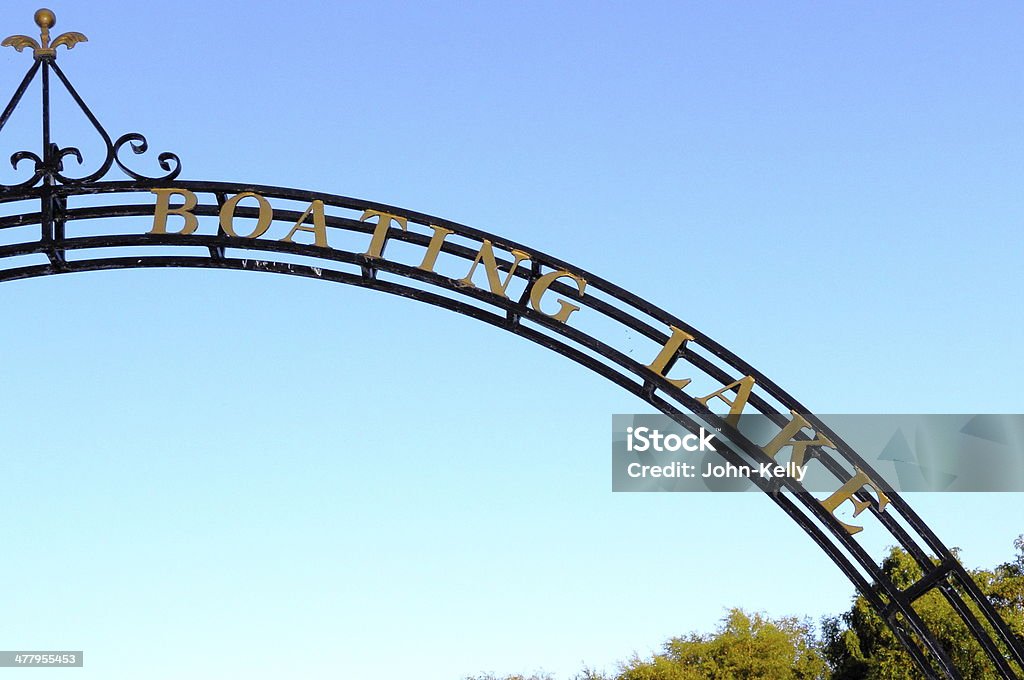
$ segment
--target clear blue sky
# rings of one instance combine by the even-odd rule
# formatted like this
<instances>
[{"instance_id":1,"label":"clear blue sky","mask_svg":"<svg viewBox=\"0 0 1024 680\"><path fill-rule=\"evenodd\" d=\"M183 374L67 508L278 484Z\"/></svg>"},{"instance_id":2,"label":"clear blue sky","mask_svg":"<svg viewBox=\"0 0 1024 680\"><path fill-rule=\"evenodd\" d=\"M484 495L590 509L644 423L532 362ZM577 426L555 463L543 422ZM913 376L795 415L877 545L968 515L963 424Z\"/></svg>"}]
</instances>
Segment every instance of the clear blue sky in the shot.
<instances>
[{"instance_id":1,"label":"clear blue sky","mask_svg":"<svg viewBox=\"0 0 1024 680\"><path fill-rule=\"evenodd\" d=\"M188 179L235 180L309 188L396 204L497 232L577 263L680 315L761 369L817 412L1022 412L1024 326L1020 309L1024 166L1024 7L1016 3L465 3L319 3L295 0L286 4L97 2L56 4L57 31L80 30L91 39L58 60L111 134L142 131L155 149L179 153ZM471 320L366 291L260 274L177 270L94 273L1 285L0 512L1 649L84 648L88 661L76 678L320 678L412 675L429 680L480 672L569 671L648 653L667 637L713 626L728 606L815 617L843 610L853 592L840 573L768 500L756 495L611 494L609 468L611 413L648 409L571 362ZM911 498L923 517L975 567L1006 560L1024 524L1020 495L933 495ZM0 34L32 33L35 4L12 0L0 7ZM13 91L32 58L0 50L0 91ZM0 138L4 154L23 148L16 120ZM80 126L59 130L57 142L78 145Z\"/></svg>"}]
</instances>

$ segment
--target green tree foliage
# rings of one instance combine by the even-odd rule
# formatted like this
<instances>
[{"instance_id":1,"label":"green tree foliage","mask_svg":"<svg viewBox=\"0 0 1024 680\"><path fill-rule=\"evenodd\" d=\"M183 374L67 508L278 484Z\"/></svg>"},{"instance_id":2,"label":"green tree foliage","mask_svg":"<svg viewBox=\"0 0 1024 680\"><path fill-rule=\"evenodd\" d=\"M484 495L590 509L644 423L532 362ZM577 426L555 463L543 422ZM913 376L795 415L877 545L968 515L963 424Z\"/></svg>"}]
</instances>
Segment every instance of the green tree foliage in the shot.
<instances>
[{"instance_id":1,"label":"green tree foliage","mask_svg":"<svg viewBox=\"0 0 1024 680\"><path fill-rule=\"evenodd\" d=\"M869 606L865 598L858 596L849 611L839 617L828 619L823 624L824 653L833 669L832 679L837 680L917 680L923 677L884 622ZM971 636L966 625L941 593L933 591L915 601L914 609L967 680L997 677L995 671L981 647ZM1014 560L990 570L971 571L972 577L1018 637L1024 636L1024 535L1015 542L1018 552ZM900 589L907 588L923 576L921 568L904 550L893 548L882 564L883 570ZM980 612L975 611L975 617L982 619Z\"/></svg>"},{"instance_id":2,"label":"green tree foliage","mask_svg":"<svg viewBox=\"0 0 1024 680\"><path fill-rule=\"evenodd\" d=\"M646 660L635 656L621 665L615 680L845 680L919 680L922 676L889 628L859 595L846 613L823 621L821 641L807 622L791 617L773 619L732 608L714 634L693 633L666 641L662 652ZM979 680L997 677L987 657L941 592L931 592L915 601L914 609L938 640L966 680ZM1015 541L1016 557L990 570L973 571L970 575L1024 645L1024 534ZM921 578L922 569L905 551L893 548L880 566L898 588L905 589ZM541 674L529 676L479 676L466 680L554 680L549 675ZM593 670L585 669L570 680L614 680Z\"/></svg>"},{"instance_id":3,"label":"green tree foliage","mask_svg":"<svg viewBox=\"0 0 1024 680\"><path fill-rule=\"evenodd\" d=\"M759 614L749 615L738 609L731 609L717 632L711 635L692 633L685 637L675 638L665 643L663 652L646 661L635 657L622 667L618 680L816 680L828 678L828 670L810 624L794 618L769 619Z\"/></svg>"},{"instance_id":4,"label":"green tree foliage","mask_svg":"<svg viewBox=\"0 0 1024 680\"><path fill-rule=\"evenodd\" d=\"M997 567L990 572L978 572L974 574L975 579L1016 636L1024 640L1024 534L1015 540L1016 555L1014 559Z\"/></svg>"}]
</instances>

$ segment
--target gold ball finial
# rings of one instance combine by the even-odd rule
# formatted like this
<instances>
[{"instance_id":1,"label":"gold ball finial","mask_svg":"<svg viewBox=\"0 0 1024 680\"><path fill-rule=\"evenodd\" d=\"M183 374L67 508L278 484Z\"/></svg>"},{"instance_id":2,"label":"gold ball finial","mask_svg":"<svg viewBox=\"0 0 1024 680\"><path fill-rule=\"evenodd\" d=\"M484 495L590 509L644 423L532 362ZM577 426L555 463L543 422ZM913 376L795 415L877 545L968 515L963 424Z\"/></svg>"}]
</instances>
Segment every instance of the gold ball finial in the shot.
<instances>
[{"instance_id":1,"label":"gold ball finial","mask_svg":"<svg viewBox=\"0 0 1024 680\"><path fill-rule=\"evenodd\" d=\"M47 30L56 24L56 20L54 12L46 8L41 8L34 13L34 22L43 30Z\"/></svg>"}]
</instances>

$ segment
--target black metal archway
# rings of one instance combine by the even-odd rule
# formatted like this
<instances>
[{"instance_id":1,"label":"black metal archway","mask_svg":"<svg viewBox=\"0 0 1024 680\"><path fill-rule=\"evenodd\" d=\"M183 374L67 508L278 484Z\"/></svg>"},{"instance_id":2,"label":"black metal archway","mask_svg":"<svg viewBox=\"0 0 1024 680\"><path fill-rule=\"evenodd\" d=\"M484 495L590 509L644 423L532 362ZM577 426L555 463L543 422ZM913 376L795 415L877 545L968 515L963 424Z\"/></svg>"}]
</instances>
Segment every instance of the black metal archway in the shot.
<instances>
[{"instance_id":1,"label":"black metal archway","mask_svg":"<svg viewBox=\"0 0 1024 680\"><path fill-rule=\"evenodd\" d=\"M728 430L730 417L716 415L714 406L725 404L732 415L745 409L769 416L792 440L809 443L806 453L835 475L837 492L822 501L791 478L751 480L826 553L885 620L927 677L962 678L948 652L913 608L916 599L938 591L957 612L1003 678L1016 678L1024 666L1024 641L1015 636L952 553L907 504L845 442L766 376L682 319L581 268L509 239L442 219L383 204L319 192L236 183L178 180L182 164L173 153L158 154L163 176L151 177L132 170L120 155L126 145L137 155L148 151L144 136L131 132L113 141L56 64L56 48L85 41L80 33L65 33L50 42L48 30L56 21L46 9L36 13L41 40L14 35L1 44L34 51L34 61L0 118L1 130L36 77L42 75L42 152L18 151L10 159L16 171L31 161L31 176L12 185L0 185L0 281L100 270L157 267L219 268L287 274L364 287L441 307L496 326L561 354L627 390L690 430L698 429L697 419ZM100 136L107 154L92 172L76 177L65 174L66 161L84 162L80 150L51 142L49 93L51 73L65 87ZM848 500L859 514L865 509L915 560L925 575L907 589L895 586L855 537L861 528L840 521L833 512ZM773 456L733 430L729 435L732 449L720 452L730 462L773 462ZM620 344L625 330L650 342L650 364L634 358ZM115 165L131 179L124 181L103 180Z\"/></svg>"}]
</instances>

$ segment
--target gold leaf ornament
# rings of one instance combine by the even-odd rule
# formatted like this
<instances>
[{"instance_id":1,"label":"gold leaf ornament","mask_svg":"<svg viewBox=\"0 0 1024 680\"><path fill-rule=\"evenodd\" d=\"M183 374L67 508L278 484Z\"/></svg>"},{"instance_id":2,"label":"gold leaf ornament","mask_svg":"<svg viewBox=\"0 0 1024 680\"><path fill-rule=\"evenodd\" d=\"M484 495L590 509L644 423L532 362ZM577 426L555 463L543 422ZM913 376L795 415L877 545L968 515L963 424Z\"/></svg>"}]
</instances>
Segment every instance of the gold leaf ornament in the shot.
<instances>
[{"instance_id":1,"label":"gold leaf ornament","mask_svg":"<svg viewBox=\"0 0 1024 680\"><path fill-rule=\"evenodd\" d=\"M66 32L57 37L51 44L52 49L62 45L66 45L68 49L72 49L77 44L81 42L87 42L88 38L83 34L79 32Z\"/></svg>"},{"instance_id":2,"label":"gold leaf ornament","mask_svg":"<svg viewBox=\"0 0 1024 680\"><path fill-rule=\"evenodd\" d=\"M27 47L32 47L35 60L43 58L54 58L56 54L56 48L62 45L70 49L79 43L88 41L87 37L79 32L67 32L60 35L50 43L49 30L56 22L55 14L50 9L42 8L35 13L34 19L41 32L39 41L21 34L9 36L0 42L0 46L10 46L20 52Z\"/></svg>"},{"instance_id":3,"label":"gold leaf ornament","mask_svg":"<svg viewBox=\"0 0 1024 680\"><path fill-rule=\"evenodd\" d=\"M19 52L23 51L27 47L37 50L40 46L36 40L27 36L18 34L20 35L13 35L6 38L0 43L0 46L7 46L12 47Z\"/></svg>"}]
</instances>

